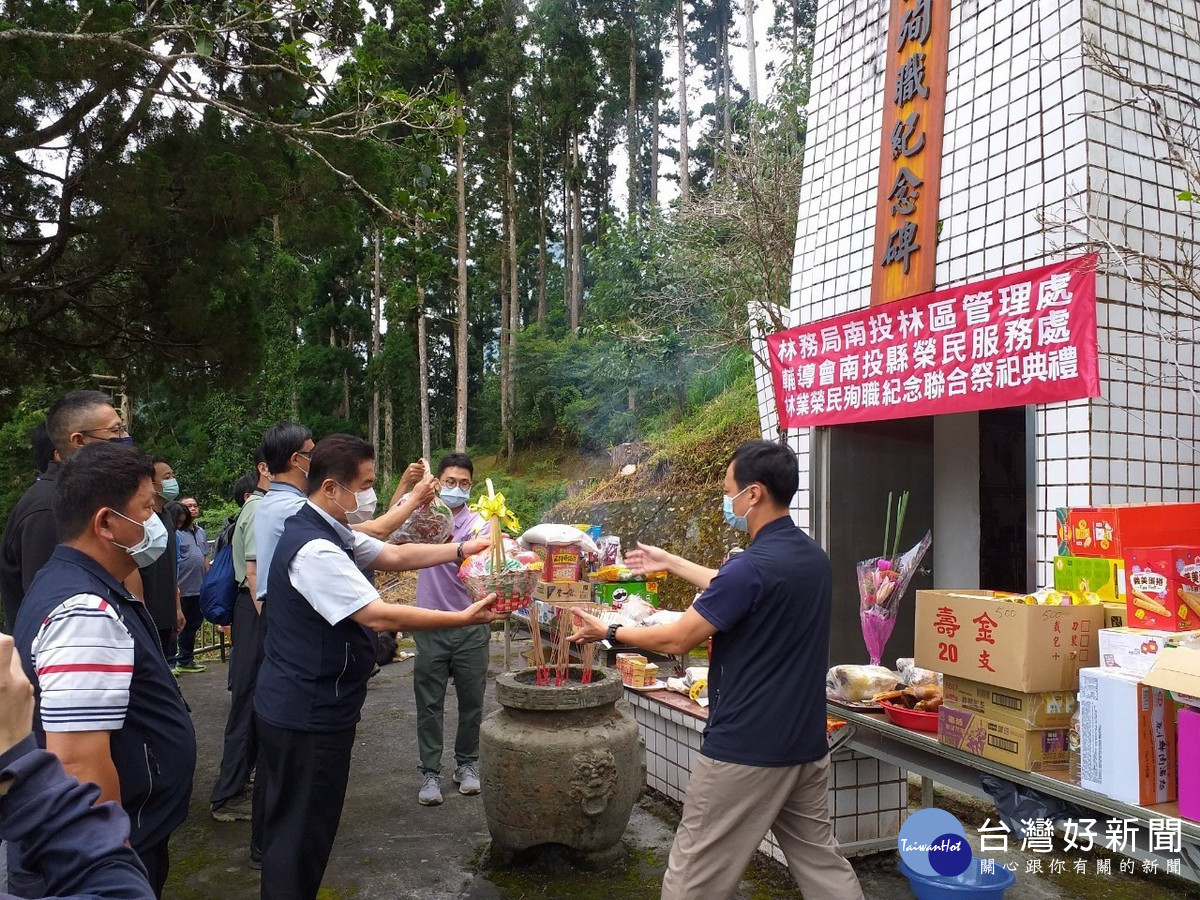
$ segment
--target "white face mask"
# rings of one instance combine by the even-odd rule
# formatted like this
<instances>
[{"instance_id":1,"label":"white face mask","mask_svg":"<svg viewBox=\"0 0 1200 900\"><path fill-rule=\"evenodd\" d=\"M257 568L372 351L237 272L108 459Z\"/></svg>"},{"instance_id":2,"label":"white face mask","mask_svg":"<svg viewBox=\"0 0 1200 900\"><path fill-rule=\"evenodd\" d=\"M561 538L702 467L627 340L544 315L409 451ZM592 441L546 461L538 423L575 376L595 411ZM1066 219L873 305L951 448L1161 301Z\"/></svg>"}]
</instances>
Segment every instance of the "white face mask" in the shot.
<instances>
[{"instance_id":1,"label":"white face mask","mask_svg":"<svg viewBox=\"0 0 1200 900\"><path fill-rule=\"evenodd\" d=\"M116 510L111 508L112 512L132 523L143 525L143 539L133 546L126 546L113 541L115 545L125 550L133 559L139 568L146 567L156 561L162 554L166 548L168 541L168 532L157 514L152 513L145 522L139 523Z\"/></svg>"},{"instance_id":2,"label":"white face mask","mask_svg":"<svg viewBox=\"0 0 1200 900\"><path fill-rule=\"evenodd\" d=\"M356 505L355 509L348 509L337 504L346 514L348 523L356 524L368 521L374 516L377 504L377 496L373 487L363 491L353 492L355 497ZM351 490L344 485L339 485L349 492Z\"/></svg>"}]
</instances>

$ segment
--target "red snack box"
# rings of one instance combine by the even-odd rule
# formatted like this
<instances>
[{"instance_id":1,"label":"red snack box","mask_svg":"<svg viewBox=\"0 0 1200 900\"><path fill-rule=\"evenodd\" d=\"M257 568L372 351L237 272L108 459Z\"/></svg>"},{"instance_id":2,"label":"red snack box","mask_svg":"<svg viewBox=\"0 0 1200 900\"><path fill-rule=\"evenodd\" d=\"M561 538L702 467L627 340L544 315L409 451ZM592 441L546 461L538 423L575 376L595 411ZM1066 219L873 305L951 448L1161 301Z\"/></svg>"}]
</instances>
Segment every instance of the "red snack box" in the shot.
<instances>
[{"instance_id":1,"label":"red snack box","mask_svg":"<svg viewBox=\"0 0 1200 900\"><path fill-rule=\"evenodd\" d=\"M1135 547L1124 550L1128 593L1126 622L1129 627L1177 632L1200 628L1200 546L1171 546L1167 547Z\"/></svg>"},{"instance_id":2,"label":"red snack box","mask_svg":"<svg viewBox=\"0 0 1200 900\"><path fill-rule=\"evenodd\" d=\"M1200 544L1200 503L1161 503L1064 508L1057 509L1058 555L1116 558L1123 555L1124 548L1164 546L1174 544Z\"/></svg>"}]
</instances>

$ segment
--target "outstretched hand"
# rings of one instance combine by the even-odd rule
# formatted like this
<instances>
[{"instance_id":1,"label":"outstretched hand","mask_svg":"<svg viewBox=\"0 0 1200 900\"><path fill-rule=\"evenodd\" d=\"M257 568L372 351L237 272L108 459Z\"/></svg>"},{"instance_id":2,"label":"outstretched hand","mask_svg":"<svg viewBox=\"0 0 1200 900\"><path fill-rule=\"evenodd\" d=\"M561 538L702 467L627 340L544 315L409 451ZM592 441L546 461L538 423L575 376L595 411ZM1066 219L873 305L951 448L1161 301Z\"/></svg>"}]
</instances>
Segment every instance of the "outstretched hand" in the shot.
<instances>
[{"instance_id":1,"label":"outstretched hand","mask_svg":"<svg viewBox=\"0 0 1200 900\"><path fill-rule=\"evenodd\" d=\"M668 570L668 564L671 554L659 547L638 542L636 548L625 553L624 560L629 569L635 573L641 575Z\"/></svg>"},{"instance_id":2,"label":"outstretched hand","mask_svg":"<svg viewBox=\"0 0 1200 900\"><path fill-rule=\"evenodd\" d=\"M490 537L477 537L463 542L462 554L464 558L483 552L491 547L491 541Z\"/></svg>"},{"instance_id":3,"label":"outstretched hand","mask_svg":"<svg viewBox=\"0 0 1200 900\"><path fill-rule=\"evenodd\" d=\"M578 607L572 607L570 611L578 625L575 632L570 637L571 642L577 644L598 641L604 639L607 633L607 627L603 621Z\"/></svg>"}]
</instances>

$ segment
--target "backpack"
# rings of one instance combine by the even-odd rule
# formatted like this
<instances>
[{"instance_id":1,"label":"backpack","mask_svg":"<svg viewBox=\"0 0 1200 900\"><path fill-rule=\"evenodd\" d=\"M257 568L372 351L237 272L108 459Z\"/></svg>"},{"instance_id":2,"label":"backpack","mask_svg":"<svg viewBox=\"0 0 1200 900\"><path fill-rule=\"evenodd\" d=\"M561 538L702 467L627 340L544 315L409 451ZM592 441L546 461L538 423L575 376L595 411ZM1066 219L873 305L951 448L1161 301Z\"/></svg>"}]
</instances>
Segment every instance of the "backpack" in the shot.
<instances>
[{"instance_id":1,"label":"backpack","mask_svg":"<svg viewBox=\"0 0 1200 900\"><path fill-rule=\"evenodd\" d=\"M208 571L205 575L200 590L200 607L205 619L219 626L231 625L235 601L239 586L234 573L232 536L233 524L231 524L219 538L218 547Z\"/></svg>"}]
</instances>

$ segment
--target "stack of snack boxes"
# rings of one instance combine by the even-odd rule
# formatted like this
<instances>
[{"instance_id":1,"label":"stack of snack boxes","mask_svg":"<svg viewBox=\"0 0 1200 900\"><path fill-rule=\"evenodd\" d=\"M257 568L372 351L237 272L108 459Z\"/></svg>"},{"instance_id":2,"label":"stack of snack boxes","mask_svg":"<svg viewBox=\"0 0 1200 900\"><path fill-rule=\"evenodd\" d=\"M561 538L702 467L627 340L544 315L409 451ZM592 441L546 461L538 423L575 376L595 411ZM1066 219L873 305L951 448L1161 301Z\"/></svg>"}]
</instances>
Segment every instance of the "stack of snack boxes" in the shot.
<instances>
[{"instance_id":1,"label":"stack of snack boxes","mask_svg":"<svg viewBox=\"0 0 1200 900\"><path fill-rule=\"evenodd\" d=\"M655 663L650 663L646 657L640 654L627 652L617 654L616 667L625 685L637 688L648 687L654 685L658 678L659 667Z\"/></svg>"},{"instance_id":2,"label":"stack of snack boxes","mask_svg":"<svg viewBox=\"0 0 1200 900\"><path fill-rule=\"evenodd\" d=\"M1200 504L1148 504L1058 509L1059 555L1055 558L1056 586L1059 570L1067 580L1088 579L1092 590L1099 590L1111 570L1116 599L1123 602L1124 621L1118 624L1110 618L1098 634L1099 660L1080 672L1080 785L1120 801L1145 805L1175 801L1178 791L1177 706L1169 691L1155 684L1151 673L1165 653L1200 630Z\"/></svg>"}]
</instances>

